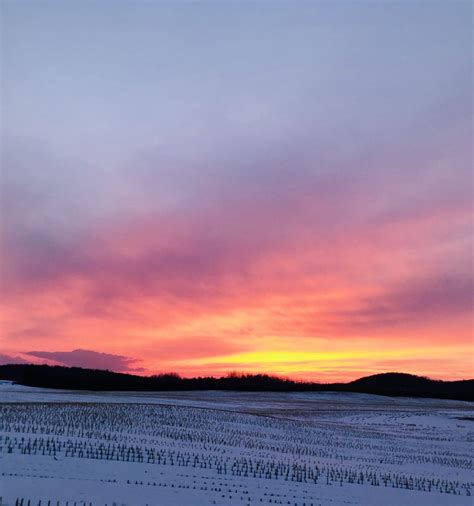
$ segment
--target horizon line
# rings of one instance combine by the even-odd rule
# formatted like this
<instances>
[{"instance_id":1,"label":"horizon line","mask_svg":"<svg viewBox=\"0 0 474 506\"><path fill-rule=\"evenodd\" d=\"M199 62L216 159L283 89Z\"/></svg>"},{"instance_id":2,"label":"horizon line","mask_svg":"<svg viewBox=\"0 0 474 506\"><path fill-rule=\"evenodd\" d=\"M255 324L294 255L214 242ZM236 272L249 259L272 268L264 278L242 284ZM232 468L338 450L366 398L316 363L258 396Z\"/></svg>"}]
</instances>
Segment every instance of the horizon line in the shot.
<instances>
[{"instance_id":1,"label":"horizon line","mask_svg":"<svg viewBox=\"0 0 474 506\"><path fill-rule=\"evenodd\" d=\"M51 364L43 363L39 364L31 363L10 363L6 364L0 364L0 370L4 367L23 367L27 366L40 367L51 367L65 369L76 369L105 372L106 373L130 376L138 378L151 379L163 377L173 377L179 380L188 381L203 379L221 380L222 379L237 379L263 377L284 382L306 385L343 385L352 383L362 379L380 376L393 375L405 376L427 380L435 382L451 383L455 382L474 381L474 377L451 380L436 379L426 375L414 374L401 371L388 371L360 376L355 379L346 381L327 382L323 382L312 380L300 379L268 372L264 372L252 373L236 371L230 371L225 374L219 376L215 375L197 376L186 377L174 371L164 372L142 375L132 371L116 371L109 369L86 367L78 365L69 365Z\"/></svg>"}]
</instances>

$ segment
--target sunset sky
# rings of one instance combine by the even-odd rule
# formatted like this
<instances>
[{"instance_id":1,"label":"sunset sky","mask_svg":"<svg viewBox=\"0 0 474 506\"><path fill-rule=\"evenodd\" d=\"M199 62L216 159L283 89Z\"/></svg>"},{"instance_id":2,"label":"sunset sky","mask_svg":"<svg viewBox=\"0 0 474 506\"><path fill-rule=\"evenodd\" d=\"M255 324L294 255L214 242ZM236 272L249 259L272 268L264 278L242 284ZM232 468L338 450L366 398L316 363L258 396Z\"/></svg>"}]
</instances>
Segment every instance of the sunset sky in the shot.
<instances>
[{"instance_id":1,"label":"sunset sky","mask_svg":"<svg viewBox=\"0 0 474 506\"><path fill-rule=\"evenodd\" d=\"M88 366L141 374L175 371L183 375L223 375L230 371L263 372L321 381L347 380L377 372L400 371L447 379L474 377L473 344L472 7L470 1L342 1L334 2L176 2L40 1L2 2L2 62L1 283L2 310L0 363L25 362Z\"/></svg>"}]
</instances>

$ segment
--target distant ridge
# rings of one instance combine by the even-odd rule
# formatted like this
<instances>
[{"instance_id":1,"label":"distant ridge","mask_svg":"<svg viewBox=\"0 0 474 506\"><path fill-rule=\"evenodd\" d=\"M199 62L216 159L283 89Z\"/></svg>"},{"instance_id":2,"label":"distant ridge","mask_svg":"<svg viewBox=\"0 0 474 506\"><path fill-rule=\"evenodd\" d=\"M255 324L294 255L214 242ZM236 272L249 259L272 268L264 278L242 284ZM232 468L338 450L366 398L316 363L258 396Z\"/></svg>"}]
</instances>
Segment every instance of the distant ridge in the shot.
<instances>
[{"instance_id":1,"label":"distant ridge","mask_svg":"<svg viewBox=\"0 0 474 506\"><path fill-rule=\"evenodd\" d=\"M397 396L427 397L444 398L474 401L474 379L454 381L447 381L435 380L425 377L403 373L389 372L388 373L378 374L360 378L345 385L345 388L351 391L368 393L380 395Z\"/></svg>"},{"instance_id":2,"label":"distant ridge","mask_svg":"<svg viewBox=\"0 0 474 506\"><path fill-rule=\"evenodd\" d=\"M455 381L441 381L403 373L391 372L364 377L351 382L326 384L290 380L264 374L248 375L231 374L220 378L207 377L183 378L174 373L145 377L102 370L57 366L21 364L0 365L0 380L9 380L27 386L61 389L103 391L164 391L199 390L273 391L287 392L296 391L320 391L353 392L392 396L427 397L474 401L474 379Z\"/></svg>"}]
</instances>

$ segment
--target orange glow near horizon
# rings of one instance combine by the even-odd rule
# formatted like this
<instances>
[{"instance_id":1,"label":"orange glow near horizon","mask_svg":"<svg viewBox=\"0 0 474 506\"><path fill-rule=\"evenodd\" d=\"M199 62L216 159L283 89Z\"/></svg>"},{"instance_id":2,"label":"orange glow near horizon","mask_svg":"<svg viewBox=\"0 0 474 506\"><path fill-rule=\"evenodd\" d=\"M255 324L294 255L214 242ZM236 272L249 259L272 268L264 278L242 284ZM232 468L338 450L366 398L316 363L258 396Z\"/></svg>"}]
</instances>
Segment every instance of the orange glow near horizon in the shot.
<instances>
[{"instance_id":1,"label":"orange glow near horizon","mask_svg":"<svg viewBox=\"0 0 474 506\"><path fill-rule=\"evenodd\" d=\"M292 245L283 243L261 258L249 259L246 278L228 266L225 276L213 279L214 286L193 277L195 273L163 272L160 279L165 285L163 292L160 283L149 286L147 278L128 272L142 251L163 249L162 240L156 240L152 231L157 225L144 220L135 224L98 230L93 241L81 246L102 267L93 275L68 273L55 283L32 289L28 293L13 291L11 300L4 304L3 327L10 339L1 343L4 355L19 361L100 367L139 374L176 372L184 376L206 375L221 376L231 371L275 374L292 378L319 381L345 381L369 374L391 371L407 372L442 379L460 379L472 376L472 317L462 304L468 287L459 276L440 284L429 272L440 262L450 245L422 255L423 267L405 243L413 225L409 223L395 232L391 224L384 233L384 242L362 232L344 237L345 247L355 250L350 256L338 248L338 237L332 237L334 255L326 256L325 249L311 238L300 239L301 248L295 251ZM167 231L168 237L179 236L178 245L189 240L179 226ZM418 272L408 284L398 282L415 268ZM324 265L323 271L312 272L315 261ZM125 232L133 248L120 241ZM90 350L87 355L74 350ZM420 240L415 236L416 250Z\"/></svg>"},{"instance_id":2,"label":"orange glow near horizon","mask_svg":"<svg viewBox=\"0 0 474 506\"><path fill-rule=\"evenodd\" d=\"M303 293L274 296L259 295L256 289L254 297L232 297L201 306L190 303L178 308L173 301L145 297L140 303L117 301L115 306L96 307L93 314L69 316L69 308L79 306L86 288L82 282L71 281L69 288L63 287L59 293L42 293L23 302L35 320L58 322L61 338L45 329L44 335L31 336L27 330L16 331L14 347L4 347L5 355L29 362L97 367L97 362L74 352L80 348L105 354L98 367L144 375L168 372L176 372L185 377L200 376L223 376L230 372L274 374L295 379L325 382L348 381L366 375L390 371L400 371L448 380L472 377L472 340L469 317L462 315L452 318L441 327L437 319L431 322L410 321L408 326L401 324L385 326L382 339L380 326L373 327L370 321L352 319L353 327L344 320L350 317L343 314L341 322L332 315L331 308L335 305L342 308L352 302L354 295L337 289L318 296ZM15 329L20 318L17 308L10 308L4 315L3 328ZM39 350L55 350L49 357L34 354ZM456 336L456 344L445 339L446 332ZM114 339L103 339L108 334Z\"/></svg>"}]
</instances>

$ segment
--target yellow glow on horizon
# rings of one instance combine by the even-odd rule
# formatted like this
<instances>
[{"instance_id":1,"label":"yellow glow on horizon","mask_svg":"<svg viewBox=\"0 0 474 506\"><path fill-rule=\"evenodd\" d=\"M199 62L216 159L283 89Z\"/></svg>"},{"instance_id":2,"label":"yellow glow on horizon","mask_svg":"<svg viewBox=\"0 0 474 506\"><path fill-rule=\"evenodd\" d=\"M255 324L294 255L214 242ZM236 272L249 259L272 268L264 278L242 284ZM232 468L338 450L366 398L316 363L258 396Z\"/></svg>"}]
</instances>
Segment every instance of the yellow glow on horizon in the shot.
<instances>
[{"instance_id":1,"label":"yellow glow on horizon","mask_svg":"<svg viewBox=\"0 0 474 506\"><path fill-rule=\"evenodd\" d=\"M426 348L422 347L414 347L416 348L395 349L388 348L376 350L368 349L363 351L346 348L346 351L301 351L287 350L268 351L264 349L254 351L235 354L217 356L212 358L214 360L221 360L231 364L246 363L244 364L259 363L265 364L274 363L284 363L325 361L351 359L380 358L409 357L415 355L419 356L427 353ZM431 347L429 351L429 357L442 357L446 352L445 347ZM204 364L209 362L209 357L190 360L186 360L186 363L199 364ZM465 346L458 346L457 348L460 353L467 351ZM453 346L449 349L453 350Z\"/></svg>"}]
</instances>

